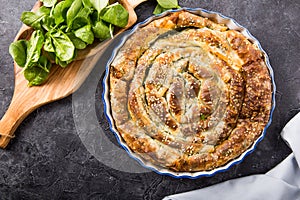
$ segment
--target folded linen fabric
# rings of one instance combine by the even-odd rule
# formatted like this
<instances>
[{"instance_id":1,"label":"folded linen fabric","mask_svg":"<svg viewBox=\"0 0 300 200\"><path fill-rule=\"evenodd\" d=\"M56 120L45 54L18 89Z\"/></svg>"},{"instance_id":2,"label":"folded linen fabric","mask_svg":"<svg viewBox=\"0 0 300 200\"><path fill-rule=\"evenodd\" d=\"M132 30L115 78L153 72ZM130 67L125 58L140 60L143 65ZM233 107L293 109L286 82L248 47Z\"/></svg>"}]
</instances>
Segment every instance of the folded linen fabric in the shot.
<instances>
[{"instance_id":1,"label":"folded linen fabric","mask_svg":"<svg viewBox=\"0 0 300 200\"><path fill-rule=\"evenodd\" d=\"M200 200L204 199L215 200L223 199L224 200L240 199L247 200L265 199L280 200L300 200L300 123L300 113L298 113L284 128L281 133L282 138L285 140L293 152L284 160L275 167L265 174L248 176L231 180L208 187L188 192L173 195L165 197L164 200L191 200L195 199Z\"/></svg>"}]
</instances>

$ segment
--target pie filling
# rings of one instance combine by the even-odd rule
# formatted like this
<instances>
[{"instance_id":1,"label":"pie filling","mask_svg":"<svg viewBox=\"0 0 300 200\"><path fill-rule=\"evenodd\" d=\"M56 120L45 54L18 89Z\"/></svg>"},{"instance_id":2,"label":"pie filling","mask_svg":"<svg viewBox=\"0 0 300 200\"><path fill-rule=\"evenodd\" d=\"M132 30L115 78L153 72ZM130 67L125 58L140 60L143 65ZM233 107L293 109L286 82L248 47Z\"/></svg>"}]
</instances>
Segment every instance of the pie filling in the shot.
<instances>
[{"instance_id":1,"label":"pie filling","mask_svg":"<svg viewBox=\"0 0 300 200\"><path fill-rule=\"evenodd\" d=\"M117 130L130 149L142 159L150 162L154 165L176 171L200 171L211 170L221 166L240 155L250 147L261 134L269 119L272 101L272 86L269 72L264 59L263 53L240 32L228 29L225 25L218 24L206 18L184 11L180 11L153 21L147 25L139 29L126 41L117 54L110 67L110 100L112 116Z\"/></svg>"}]
</instances>

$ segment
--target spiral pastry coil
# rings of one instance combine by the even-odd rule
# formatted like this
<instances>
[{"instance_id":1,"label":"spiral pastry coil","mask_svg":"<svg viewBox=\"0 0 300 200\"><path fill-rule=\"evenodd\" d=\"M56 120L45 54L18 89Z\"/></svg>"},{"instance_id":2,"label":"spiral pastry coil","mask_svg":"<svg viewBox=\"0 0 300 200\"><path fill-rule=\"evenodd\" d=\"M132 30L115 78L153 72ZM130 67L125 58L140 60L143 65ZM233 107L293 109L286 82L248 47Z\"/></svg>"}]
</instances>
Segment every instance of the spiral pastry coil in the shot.
<instances>
[{"instance_id":1,"label":"spiral pastry coil","mask_svg":"<svg viewBox=\"0 0 300 200\"><path fill-rule=\"evenodd\" d=\"M272 103L272 84L269 71L265 63L264 55L259 48L238 31L229 29L226 25L219 24L211 20L186 11L171 13L136 30L126 41L119 51L110 65L109 70L110 107L116 129L130 149L142 159L150 162L154 165L174 171L184 172L207 171L224 165L247 150L261 134L269 120Z\"/></svg>"}]
</instances>

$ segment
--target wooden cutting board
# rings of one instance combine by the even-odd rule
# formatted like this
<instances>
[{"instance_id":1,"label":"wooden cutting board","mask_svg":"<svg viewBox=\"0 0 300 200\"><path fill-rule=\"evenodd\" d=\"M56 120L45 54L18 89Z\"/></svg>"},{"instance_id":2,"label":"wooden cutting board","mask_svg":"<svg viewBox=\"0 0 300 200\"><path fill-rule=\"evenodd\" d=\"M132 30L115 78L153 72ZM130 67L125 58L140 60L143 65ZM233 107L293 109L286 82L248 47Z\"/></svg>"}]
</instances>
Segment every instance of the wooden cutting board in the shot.
<instances>
[{"instance_id":1,"label":"wooden cutting board","mask_svg":"<svg viewBox=\"0 0 300 200\"><path fill-rule=\"evenodd\" d=\"M14 64L15 85L13 97L10 105L7 111L0 121L0 147L5 148L8 144L11 138L15 137L14 132L23 120L33 111L37 108L43 105L68 96L78 89L87 77L95 65L107 46L111 43L112 39L96 45L86 50L79 55L80 58L87 57L89 59L80 59L70 63L65 69L58 66L52 67L49 77L45 83L40 86L28 87L21 68L15 63ZM134 8L138 5L147 0L120 0L119 2L129 11L129 18L127 26L118 32L122 32L132 26L137 21L137 17ZM23 25L16 36L15 41L21 39L29 39L33 30L29 26ZM42 4L38 0L31 11L36 11Z\"/></svg>"}]
</instances>

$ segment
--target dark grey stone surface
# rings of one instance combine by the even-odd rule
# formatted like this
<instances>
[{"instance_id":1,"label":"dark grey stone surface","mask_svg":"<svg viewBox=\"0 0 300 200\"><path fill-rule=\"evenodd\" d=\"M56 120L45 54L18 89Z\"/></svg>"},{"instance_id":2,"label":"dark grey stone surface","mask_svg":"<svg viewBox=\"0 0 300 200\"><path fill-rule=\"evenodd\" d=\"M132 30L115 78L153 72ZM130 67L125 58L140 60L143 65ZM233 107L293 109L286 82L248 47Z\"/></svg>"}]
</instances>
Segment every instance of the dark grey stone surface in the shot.
<instances>
[{"instance_id":1,"label":"dark grey stone surface","mask_svg":"<svg viewBox=\"0 0 300 200\"><path fill-rule=\"evenodd\" d=\"M284 126L300 109L300 59L299 55L300 51L300 2L296 0L254 0L250 1L238 0L231 1L227 0L183 0L178 3L183 7L199 7L220 12L226 16L236 19L238 23L246 27L260 42L262 46L269 56L271 64L274 70L277 87L276 98L277 102L272 124L267 131L265 138L259 143L256 150L246 157L244 161L225 172L219 173L212 177L205 177L194 180L186 179L177 179L167 176L159 175L153 172L141 173L130 173L117 170L104 164L97 159L86 149L78 135L75 125L72 109L72 96L44 106L36 110L25 119L16 132L16 138L12 140L6 150L0 150L0 199L138 199L160 199L166 195L197 189L234 178L259 173L264 173L272 168L286 157L291 152L280 137L280 131ZM13 40L21 24L19 18L22 11L29 10L34 4L35 0L19 1L0 0L0 116L3 116L10 103L14 88L13 62L8 52L8 46ZM137 7L136 11L140 22L150 16L155 6L155 1L151 0ZM100 100L95 107L99 112L99 121L104 119Z\"/></svg>"}]
</instances>

